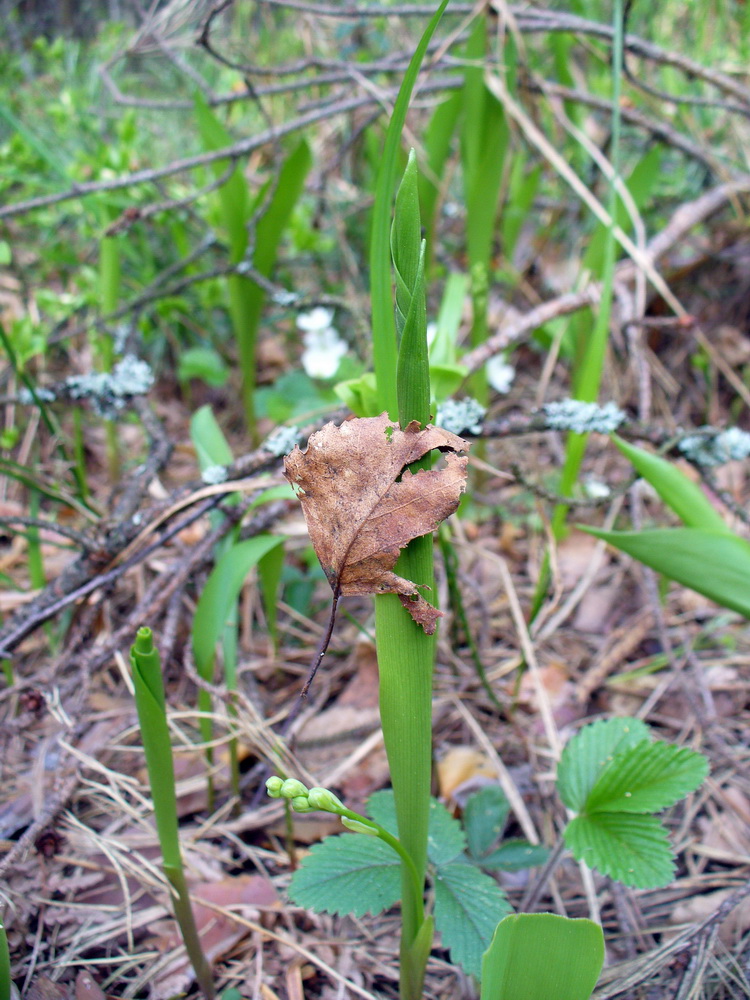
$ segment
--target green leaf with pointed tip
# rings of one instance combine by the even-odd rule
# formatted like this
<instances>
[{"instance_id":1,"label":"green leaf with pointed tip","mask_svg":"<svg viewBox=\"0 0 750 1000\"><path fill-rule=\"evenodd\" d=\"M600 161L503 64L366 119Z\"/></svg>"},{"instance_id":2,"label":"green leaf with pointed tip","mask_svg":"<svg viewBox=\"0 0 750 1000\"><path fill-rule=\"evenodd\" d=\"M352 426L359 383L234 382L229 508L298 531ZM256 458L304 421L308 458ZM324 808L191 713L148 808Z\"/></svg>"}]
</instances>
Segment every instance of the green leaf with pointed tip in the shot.
<instances>
[{"instance_id":1,"label":"green leaf with pointed tip","mask_svg":"<svg viewBox=\"0 0 750 1000\"><path fill-rule=\"evenodd\" d=\"M565 747L558 767L557 790L563 802L568 808L577 812L583 811L588 796L598 778L616 754L633 745L649 738L650 730L641 720L630 718L615 718L608 720L599 720L583 728Z\"/></svg>"},{"instance_id":2,"label":"green leaf with pointed tip","mask_svg":"<svg viewBox=\"0 0 750 1000\"><path fill-rule=\"evenodd\" d=\"M190 422L190 436L198 456L201 472L211 465L229 465L233 460L233 454L225 436L210 407L206 405L198 409L192 416Z\"/></svg>"},{"instance_id":3,"label":"green leaf with pointed tip","mask_svg":"<svg viewBox=\"0 0 750 1000\"><path fill-rule=\"evenodd\" d=\"M459 272L451 272L446 279L441 302L437 317L435 334L429 348L431 366L445 366L466 372L464 366L456 365L457 357L456 344L470 281L466 274Z\"/></svg>"},{"instance_id":4,"label":"green leaf with pointed tip","mask_svg":"<svg viewBox=\"0 0 750 1000\"><path fill-rule=\"evenodd\" d=\"M646 740L619 752L600 775L586 800L584 811L586 815L601 812L653 813L669 807L700 786L708 772L708 762L704 756L687 748L681 748L661 741L653 742Z\"/></svg>"},{"instance_id":5,"label":"green leaf with pointed tip","mask_svg":"<svg viewBox=\"0 0 750 1000\"><path fill-rule=\"evenodd\" d=\"M592 815L575 817L564 830L564 841L576 859L627 885L638 888L652 888L668 884L674 876L674 858L666 829L655 816L623 813L596 813Z\"/></svg>"},{"instance_id":6,"label":"green leaf with pointed tip","mask_svg":"<svg viewBox=\"0 0 750 1000\"><path fill-rule=\"evenodd\" d=\"M586 919L570 919L553 914L521 914L508 916L497 927L490 946L483 957L481 1000L588 1000L597 982L604 961L604 942L601 927Z\"/></svg>"},{"instance_id":7,"label":"green leaf with pointed tip","mask_svg":"<svg viewBox=\"0 0 750 1000\"><path fill-rule=\"evenodd\" d=\"M496 881L472 865L464 862L453 862L438 869L434 881L435 903L435 923L442 936L443 945L450 949L452 961L461 965L466 972L477 977L481 974L482 957L490 942L498 922L512 910Z\"/></svg>"},{"instance_id":8,"label":"green leaf with pointed tip","mask_svg":"<svg viewBox=\"0 0 750 1000\"><path fill-rule=\"evenodd\" d=\"M618 548L655 570L720 604L750 618L750 545L740 537L729 533L693 528L683 528L618 532L584 528L591 534Z\"/></svg>"},{"instance_id":9,"label":"green leaf with pointed tip","mask_svg":"<svg viewBox=\"0 0 750 1000\"><path fill-rule=\"evenodd\" d=\"M399 159L401 136L413 88L430 41L446 7L448 0L443 0L431 19L416 48L403 79L393 110L384 145L377 179L373 210L369 253L374 365L376 374L379 410L386 409L392 419L398 418L398 401L393 375L396 370L398 353L392 302L389 245L391 206Z\"/></svg>"},{"instance_id":10,"label":"green leaf with pointed tip","mask_svg":"<svg viewBox=\"0 0 750 1000\"><path fill-rule=\"evenodd\" d=\"M292 877L289 891L290 897L297 905L321 912L336 914L349 914L360 917L369 912L374 916L392 906L399 900L401 893L401 861L395 851L377 837L352 834L330 836L314 846Z\"/></svg>"},{"instance_id":11,"label":"green leaf with pointed tip","mask_svg":"<svg viewBox=\"0 0 750 1000\"><path fill-rule=\"evenodd\" d=\"M464 809L463 822L470 854L484 864L484 856L496 844L503 832L510 810L509 803L500 786L490 785L473 794L468 800Z\"/></svg>"},{"instance_id":12,"label":"green leaf with pointed tip","mask_svg":"<svg viewBox=\"0 0 750 1000\"><path fill-rule=\"evenodd\" d=\"M201 594L194 616L192 633L193 649L199 676L208 681L212 681L215 647L224 630L226 619L238 598L242 586L250 570L270 551L284 542L282 537L265 534L256 536L236 544L222 555L211 572Z\"/></svg>"},{"instance_id":13,"label":"green leaf with pointed tip","mask_svg":"<svg viewBox=\"0 0 750 1000\"><path fill-rule=\"evenodd\" d=\"M677 514L687 527L730 533L722 518L697 484L690 480L678 467L662 458L637 447L613 434L612 439L619 450L629 459L640 476L647 480L654 488L664 502Z\"/></svg>"}]
</instances>

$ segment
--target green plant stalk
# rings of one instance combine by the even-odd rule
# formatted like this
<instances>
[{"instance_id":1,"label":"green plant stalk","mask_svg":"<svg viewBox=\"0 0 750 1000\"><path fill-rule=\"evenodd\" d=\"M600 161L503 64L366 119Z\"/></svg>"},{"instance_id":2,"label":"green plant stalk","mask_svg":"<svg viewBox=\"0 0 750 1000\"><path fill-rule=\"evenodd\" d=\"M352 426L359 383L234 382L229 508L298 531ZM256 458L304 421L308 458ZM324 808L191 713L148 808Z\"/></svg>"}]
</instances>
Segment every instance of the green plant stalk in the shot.
<instances>
[{"instance_id":1,"label":"green plant stalk","mask_svg":"<svg viewBox=\"0 0 750 1000\"><path fill-rule=\"evenodd\" d=\"M413 894L419 901L421 905L421 912L419 923L421 924L424 919L424 909L422 897L424 886L411 856L406 850L400 840L375 821L367 817L357 813L345 807L336 810L337 815L345 817L371 829L372 833L393 849L402 860L404 868L411 880Z\"/></svg>"},{"instance_id":2,"label":"green plant stalk","mask_svg":"<svg viewBox=\"0 0 750 1000\"><path fill-rule=\"evenodd\" d=\"M395 594L376 597L376 629L380 683L380 713L393 787L400 842L411 859L416 876L409 865L402 864L401 1000L417 1000L421 997L426 960L433 932L424 922L423 897L427 858L432 739L432 679L436 641L412 621ZM400 428L415 420L421 427L430 421L430 390L424 284L425 249L420 234L416 160L412 150L397 197L391 243L396 283L397 322L401 335L396 378ZM434 592L433 539L431 535L412 540L399 558L394 571ZM429 457L411 467L413 472L430 466Z\"/></svg>"},{"instance_id":3,"label":"green plant stalk","mask_svg":"<svg viewBox=\"0 0 750 1000\"><path fill-rule=\"evenodd\" d=\"M138 630L130 655L136 704L152 794L158 837L162 855L163 869L174 893L174 911L197 981L207 1000L212 1000L214 992L211 970L203 952L191 905L183 868L179 839L176 794L171 745L166 715L166 706L159 653L154 645L151 630L145 626Z\"/></svg>"},{"instance_id":4,"label":"green plant stalk","mask_svg":"<svg viewBox=\"0 0 750 1000\"><path fill-rule=\"evenodd\" d=\"M423 922L423 895L427 858L427 841L432 755L432 677L435 645L434 638L426 635L410 618L395 595L381 595L375 601L377 645L380 680L380 709L382 726L394 793L400 841L413 863L420 891L415 893L413 876L407 865L402 865L402 923L401 956L402 973L401 994L403 1000L418 1000L421 996L421 980L425 970L414 969L410 954ZM422 537L411 543L397 562L395 572L417 583L434 587L432 537Z\"/></svg>"},{"instance_id":5,"label":"green plant stalk","mask_svg":"<svg viewBox=\"0 0 750 1000\"><path fill-rule=\"evenodd\" d=\"M28 555L29 575L32 588L37 589L43 588L46 583L39 531L38 527L29 527L27 531ZM40 507L40 493L36 490L31 490L29 496L29 513L32 518L38 518Z\"/></svg>"},{"instance_id":6,"label":"green plant stalk","mask_svg":"<svg viewBox=\"0 0 750 1000\"><path fill-rule=\"evenodd\" d=\"M0 920L0 1000L10 1000L11 996L11 970L9 950L4 924Z\"/></svg>"},{"instance_id":7,"label":"green plant stalk","mask_svg":"<svg viewBox=\"0 0 750 1000\"><path fill-rule=\"evenodd\" d=\"M399 838L416 872L416 881L410 866L402 861L402 925L400 951L400 1000L419 1000L433 933L432 919L424 920L423 895L426 869L432 739L431 712L435 642L414 623L394 594L375 598L376 629L380 683L381 720L395 798ZM378 403L404 427L413 419L424 425L429 419L430 394L424 297L424 249L419 236L416 165L412 156L407 171L410 179L399 192L400 208L391 234L392 194L396 178L401 135L410 97L424 54L448 1L443 0L428 24L406 71L388 128L376 187L370 245L370 281L374 361ZM412 541L396 563L396 571L416 583L433 587L433 542L431 536ZM398 311L403 322L400 351L397 346L392 296L389 245L393 247Z\"/></svg>"}]
</instances>

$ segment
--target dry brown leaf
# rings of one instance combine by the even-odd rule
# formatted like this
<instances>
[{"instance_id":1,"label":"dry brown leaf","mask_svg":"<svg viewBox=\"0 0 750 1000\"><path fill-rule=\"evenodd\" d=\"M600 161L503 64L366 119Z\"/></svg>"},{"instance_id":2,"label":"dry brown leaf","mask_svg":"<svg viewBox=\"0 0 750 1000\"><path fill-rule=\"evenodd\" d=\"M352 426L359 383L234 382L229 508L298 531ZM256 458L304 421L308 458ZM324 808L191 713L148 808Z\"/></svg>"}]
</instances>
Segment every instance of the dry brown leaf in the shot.
<instances>
[{"instance_id":1,"label":"dry brown leaf","mask_svg":"<svg viewBox=\"0 0 750 1000\"><path fill-rule=\"evenodd\" d=\"M438 790L440 798L450 801L455 804L463 800L460 793L468 785L475 792L488 778L492 778L495 773L486 756L472 747L462 745L451 747L437 763Z\"/></svg>"},{"instance_id":2,"label":"dry brown leaf","mask_svg":"<svg viewBox=\"0 0 750 1000\"><path fill-rule=\"evenodd\" d=\"M297 447L285 458L285 475L300 497L311 540L335 596L396 593L414 620L431 635L441 614L420 595L416 584L392 572L401 549L414 538L429 533L456 510L465 485L467 458L455 453L468 450L468 443L450 432L430 425L421 430L415 421L403 431L384 414L374 418L353 418L338 426L330 423L311 436L304 452ZM445 468L411 473L406 467L435 449L446 451Z\"/></svg>"}]
</instances>

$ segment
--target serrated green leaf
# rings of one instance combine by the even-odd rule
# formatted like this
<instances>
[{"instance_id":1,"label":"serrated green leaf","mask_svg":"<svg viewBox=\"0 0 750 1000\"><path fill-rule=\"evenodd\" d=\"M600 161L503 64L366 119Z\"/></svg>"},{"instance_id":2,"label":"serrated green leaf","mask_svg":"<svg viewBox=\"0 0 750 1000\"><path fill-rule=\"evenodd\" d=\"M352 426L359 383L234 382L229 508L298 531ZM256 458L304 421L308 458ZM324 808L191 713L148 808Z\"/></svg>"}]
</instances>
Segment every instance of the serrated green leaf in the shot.
<instances>
[{"instance_id":1,"label":"serrated green leaf","mask_svg":"<svg viewBox=\"0 0 750 1000\"><path fill-rule=\"evenodd\" d=\"M392 789L384 789L373 794L366 800L365 814L376 822L394 836L398 837L398 832L394 793Z\"/></svg>"},{"instance_id":2,"label":"serrated green leaf","mask_svg":"<svg viewBox=\"0 0 750 1000\"><path fill-rule=\"evenodd\" d=\"M291 878L289 896L297 905L320 912L335 914L349 914L360 917L369 912L374 916L392 906L399 900L401 893L401 863L397 854L386 844L376 837L353 834L329 836L314 847Z\"/></svg>"},{"instance_id":3,"label":"serrated green leaf","mask_svg":"<svg viewBox=\"0 0 750 1000\"><path fill-rule=\"evenodd\" d=\"M558 792L564 804L576 812L582 812L588 796L599 776L618 752L649 738L651 732L641 720L630 718L614 718L609 720L599 720L583 728L565 747L558 767L557 786Z\"/></svg>"},{"instance_id":4,"label":"serrated green leaf","mask_svg":"<svg viewBox=\"0 0 750 1000\"><path fill-rule=\"evenodd\" d=\"M626 885L638 888L652 888L668 884L674 876L674 856L669 842L667 830L655 816L624 813L596 813L592 816L579 816L570 822L564 832L565 843L578 861L582 861Z\"/></svg>"},{"instance_id":5,"label":"serrated green leaf","mask_svg":"<svg viewBox=\"0 0 750 1000\"><path fill-rule=\"evenodd\" d=\"M460 824L437 799L430 799L428 835L428 856L431 863L437 867L449 863L464 851L466 844L465 836ZM398 836L394 796L391 788L373 794L366 802L366 814L395 836Z\"/></svg>"},{"instance_id":6,"label":"serrated green leaf","mask_svg":"<svg viewBox=\"0 0 750 1000\"><path fill-rule=\"evenodd\" d=\"M588 1000L600 974L604 958L604 941L601 926L585 919L569 919L552 913L510 915L499 924L483 960L481 1000Z\"/></svg>"},{"instance_id":7,"label":"serrated green leaf","mask_svg":"<svg viewBox=\"0 0 750 1000\"><path fill-rule=\"evenodd\" d=\"M688 527L730 533L720 515L707 498L699 486L688 478L678 467L658 456L636 447L613 434L612 439L617 447L631 462L638 473L652 485L662 499Z\"/></svg>"},{"instance_id":8,"label":"serrated green leaf","mask_svg":"<svg viewBox=\"0 0 750 1000\"><path fill-rule=\"evenodd\" d=\"M523 839L508 839L496 850L477 860L482 868L493 870L516 871L543 865L549 857L549 850L541 845L534 845Z\"/></svg>"},{"instance_id":9,"label":"serrated green leaf","mask_svg":"<svg viewBox=\"0 0 750 1000\"><path fill-rule=\"evenodd\" d=\"M428 834L428 857L431 863L437 867L445 865L457 858L466 849L466 837L460 824L441 803L431 798L430 803Z\"/></svg>"},{"instance_id":10,"label":"serrated green leaf","mask_svg":"<svg viewBox=\"0 0 750 1000\"><path fill-rule=\"evenodd\" d=\"M463 822L469 853L477 860L481 859L499 839L505 827L510 808L507 799L499 786L491 785L480 790L469 798L464 809Z\"/></svg>"},{"instance_id":11,"label":"serrated green leaf","mask_svg":"<svg viewBox=\"0 0 750 1000\"><path fill-rule=\"evenodd\" d=\"M708 772L708 762L701 754L663 742L644 741L619 752L600 775L586 800L584 811L587 815L597 812L657 812L670 806L700 786Z\"/></svg>"},{"instance_id":12,"label":"serrated green leaf","mask_svg":"<svg viewBox=\"0 0 750 1000\"><path fill-rule=\"evenodd\" d=\"M743 539L730 533L691 528L660 529L649 531L606 531L584 527L585 531L607 542L660 573L696 591L723 606L750 618L750 545Z\"/></svg>"},{"instance_id":13,"label":"serrated green leaf","mask_svg":"<svg viewBox=\"0 0 750 1000\"><path fill-rule=\"evenodd\" d=\"M436 874L434 883L435 899L435 923L442 936L443 945L450 949L452 961L461 965L466 972L477 977L481 975L482 956L489 945L498 922L512 910L503 892L494 880L469 863L455 862L441 867Z\"/></svg>"}]
</instances>

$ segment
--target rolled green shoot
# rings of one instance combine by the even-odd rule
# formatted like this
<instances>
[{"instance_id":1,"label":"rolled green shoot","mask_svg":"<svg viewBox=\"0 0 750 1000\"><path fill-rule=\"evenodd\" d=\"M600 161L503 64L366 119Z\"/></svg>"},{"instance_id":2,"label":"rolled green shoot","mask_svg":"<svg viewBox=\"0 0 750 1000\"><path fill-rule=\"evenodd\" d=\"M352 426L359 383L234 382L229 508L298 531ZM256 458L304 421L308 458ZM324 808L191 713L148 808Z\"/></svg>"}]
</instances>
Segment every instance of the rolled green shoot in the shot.
<instances>
[{"instance_id":1,"label":"rolled green shoot","mask_svg":"<svg viewBox=\"0 0 750 1000\"><path fill-rule=\"evenodd\" d=\"M207 1000L212 1000L214 993L212 974L203 952L191 905L183 867L179 839L177 806L171 744L166 714L166 705L159 653L154 644L151 630L145 626L138 630L130 655L136 704L151 790L158 837L161 850L164 872L172 888L175 916L199 985Z\"/></svg>"}]
</instances>

